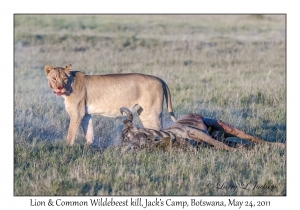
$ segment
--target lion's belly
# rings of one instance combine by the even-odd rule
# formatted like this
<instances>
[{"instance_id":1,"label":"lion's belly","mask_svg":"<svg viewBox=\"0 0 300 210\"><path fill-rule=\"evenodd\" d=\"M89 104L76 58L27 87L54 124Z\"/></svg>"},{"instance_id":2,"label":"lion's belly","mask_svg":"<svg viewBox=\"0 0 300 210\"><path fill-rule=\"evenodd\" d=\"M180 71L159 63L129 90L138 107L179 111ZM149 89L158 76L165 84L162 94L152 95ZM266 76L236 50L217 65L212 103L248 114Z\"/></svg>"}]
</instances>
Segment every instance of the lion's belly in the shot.
<instances>
[{"instance_id":1,"label":"lion's belly","mask_svg":"<svg viewBox=\"0 0 300 210\"><path fill-rule=\"evenodd\" d=\"M119 113L118 110L109 109L101 107L102 106L91 105L87 105L86 108L86 112L89 114L96 115L100 115L108 117L116 117L120 115L120 111Z\"/></svg>"},{"instance_id":2,"label":"lion's belly","mask_svg":"<svg viewBox=\"0 0 300 210\"><path fill-rule=\"evenodd\" d=\"M130 105L123 105L111 104L107 106L102 105L104 104L98 105L91 104L86 106L86 113L93 115L99 115L107 117L117 117L121 115L120 110L121 107L124 106L130 108L131 108L132 104Z\"/></svg>"}]
</instances>

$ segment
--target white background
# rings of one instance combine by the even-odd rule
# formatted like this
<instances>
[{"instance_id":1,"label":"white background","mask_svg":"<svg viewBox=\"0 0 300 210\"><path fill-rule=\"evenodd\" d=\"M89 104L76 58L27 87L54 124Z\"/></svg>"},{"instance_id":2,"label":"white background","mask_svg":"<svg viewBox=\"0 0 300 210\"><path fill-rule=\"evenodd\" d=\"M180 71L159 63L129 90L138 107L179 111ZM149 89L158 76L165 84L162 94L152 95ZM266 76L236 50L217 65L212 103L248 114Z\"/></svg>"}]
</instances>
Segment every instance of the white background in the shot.
<instances>
[{"instance_id":1,"label":"white background","mask_svg":"<svg viewBox=\"0 0 300 210\"><path fill-rule=\"evenodd\" d=\"M300 141L299 137L300 125L297 121L300 107L299 100L300 67L299 42L300 36L299 32L300 18L298 7L295 1L265 1L259 0L244 1L240 0L230 1L226 0L194 1L187 0L183 1L164 1L160 0L144 1L128 1L122 0L92 1L88 0L82 1L59 1L55 0L47 1L19 0L17 1L2 1L0 11L0 44L1 48L0 53L1 57L0 62L1 67L0 71L1 109L0 129L1 133L1 146L0 159L1 163L0 192L0 203L1 209L30 208L40 209L40 207L30 207L30 199L34 199L47 201L50 199L56 200L60 197L39 197L13 196L13 125L13 117L14 105L13 88L14 84L13 73L13 40L13 15L16 13L77 13L110 13L114 14L121 13L164 13L195 13L199 14L220 13L282 13L287 14L287 160L287 196L275 197L250 196L238 197L233 197L237 200L244 201L251 201L255 202L259 200L271 201L271 205L268 209L286 208L297 209L300 205L298 193L300 189L299 170L300 154L298 146ZM207 196L201 198L205 200L217 200L227 202L231 197L226 197ZM65 200L85 200L89 201L89 197L61 197ZM189 201L191 197L170 197L173 200L185 200ZM114 197L114 200L123 200L127 197ZM107 209L102 207L88 207L95 209ZM60 207L43 207L49 209L55 209ZM69 209L73 208L80 209L80 207L66 207ZM223 207L208 209L225 209ZM262 209L262 207L256 207L252 209ZM202 197L192 197L198 200ZM251 209L248 207L242 207L242 209ZM165 201L168 197L161 197ZM172 207L176 209L182 209L179 207ZM156 198L152 197L148 198L152 200ZM140 206L134 209L142 209ZM198 209L202 207L196 207L192 209ZM132 209L132 207L128 207L125 209ZM172 208L164 206L163 208ZM148 197L141 197L145 199ZM228 207L226 209L232 209Z\"/></svg>"}]
</instances>

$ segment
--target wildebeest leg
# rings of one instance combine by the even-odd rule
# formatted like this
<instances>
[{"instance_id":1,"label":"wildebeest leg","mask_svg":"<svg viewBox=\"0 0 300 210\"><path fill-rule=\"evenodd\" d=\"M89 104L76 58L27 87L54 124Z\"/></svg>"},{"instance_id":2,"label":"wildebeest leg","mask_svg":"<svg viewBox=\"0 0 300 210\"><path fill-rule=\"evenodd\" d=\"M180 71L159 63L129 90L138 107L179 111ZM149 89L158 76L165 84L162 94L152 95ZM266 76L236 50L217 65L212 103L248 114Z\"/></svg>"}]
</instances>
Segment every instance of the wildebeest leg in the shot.
<instances>
[{"instance_id":1,"label":"wildebeest leg","mask_svg":"<svg viewBox=\"0 0 300 210\"><path fill-rule=\"evenodd\" d=\"M231 147L230 147L225 144L214 139L203 132L195 129L192 129L188 128L187 131L188 138L201 142L202 141L206 142L211 145L218 149L222 149L230 151L234 151L236 149Z\"/></svg>"},{"instance_id":2,"label":"wildebeest leg","mask_svg":"<svg viewBox=\"0 0 300 210\"><path fill-rule=\"evenodd\" d=\"M276 143L265 141L261 139L254 136L249 135L238 129L225 123L220 120L218 120L217 123L224 129L225 133L225 135L232 136L240 138L247 140L251 142L257 143L270 144L276 144L280 146L285 146L285 144L280 143Z\"/></svg>"},{"instance_id":3,"label":"wildebeest leg","mask_svg":"<svg viewBox=\"0 0 300 210\"><path fill-rule=\"evenodd\" d=\"M249 135L240 130L225 123L220 120L217 121L217 122L224 130L226 134L232 136L240 138L256 143L270 143L266 141L265 141L254 136Z\"/></svg>"},{"instance_id":4,"label":"wildebeest leg","mask_svg":"<svg viewBox=\"0 0 300 210\"><path fill-rule=\"evenodd\" d=\"M209 128L208 130L209 134L212 138L217 140L221 141L225 140L222 138L226 137L224 135L225 133L224 128L220 125L219 125L217 120L208 118L203 118L203 121L205 125Z\"/></svg>"}]
</instances>

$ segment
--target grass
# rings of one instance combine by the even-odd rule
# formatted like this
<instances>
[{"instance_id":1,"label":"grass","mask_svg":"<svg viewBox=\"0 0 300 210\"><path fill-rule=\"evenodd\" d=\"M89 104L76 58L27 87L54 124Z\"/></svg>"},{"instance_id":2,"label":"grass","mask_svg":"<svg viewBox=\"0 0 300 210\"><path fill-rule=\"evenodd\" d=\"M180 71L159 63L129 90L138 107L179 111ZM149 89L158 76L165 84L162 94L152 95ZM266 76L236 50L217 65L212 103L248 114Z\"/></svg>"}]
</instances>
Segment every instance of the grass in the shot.
<instances>
[{"instance_id":1,"label":"grass","mask_svg":"<svg viewBox=\"0 0 300 210\"><path fill-rule=\"evenodd\" d=\"M200 195L263 195L267 194L276 195L285 194L285 157L281 153L280 148L269 148L260 146L251 151L240 151L236 153L231 153L209 149L185 153L181 152L142 151L137 153L120 154L120 147L108 148L101 153L99 149L77 144L71 148L60 142L51 143L44 142L39 144L27 145L27 147L16 145L14 152L21 155L15 156L15 194L20 195L28 194L33 195ZM249 183L249 189L253 188L256 180L261 185L267 184L277 186L272 190L243 190L242 182ZM227 189L217 189L217 182L238 186L237 190ZM211 183L211 187L206 186Z\"/></svg>"},{"instance_id":2,"label":"grass","mask_svg":"<svg viewBox=\"0 0 300 210\"><path fill-rule=\"evenodd\" d=\"M63 99L54 95L49 88L43 69L45 65L64 66L71 63L74 69L90 74L138 72L158 76L167 83L171 92L174 111L177 117L190 112L195 112L207 117L220 119L248 133L268 141L286 142L286 52L285 15L279 15L96 15L15 15L14 42L14 195L286 195L286 151L274 146L257 146L252 150L242 150L235 153L231 153L205 148L190 152L179 151L143 151L136 153L120 154L122 118L114 119L94 116L94 129L96 140L94 147L85 146L82 130L79 131L75 146L67 147L65 143L69 121L68 115L64 108ZM208 183L218 182L233 186L245 183L277 186L274 190L265 189L245 190L240 188L236 190L207 187ZM164 115L164 126L170 125L170 119L165 110ZM139 120L135 118L135 123L140 124Z\"/></svg>"}]
</instances>

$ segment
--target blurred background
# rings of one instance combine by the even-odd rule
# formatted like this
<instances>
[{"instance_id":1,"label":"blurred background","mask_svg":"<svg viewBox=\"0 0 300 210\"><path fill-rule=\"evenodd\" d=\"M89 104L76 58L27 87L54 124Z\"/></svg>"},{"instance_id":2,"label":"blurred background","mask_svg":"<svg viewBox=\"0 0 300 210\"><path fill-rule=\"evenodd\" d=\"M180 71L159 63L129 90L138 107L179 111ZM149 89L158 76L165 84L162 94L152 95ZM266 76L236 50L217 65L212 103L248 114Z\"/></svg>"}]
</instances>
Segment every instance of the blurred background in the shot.
<instances>
[{"instance_id":1,"label":"blurred background","mask_svg":"<svg viewBox=\"0 0 300 210\"><path fill-rule=\"evenodd\" d=\"M43 70L45 65L59 66L63 67L71 63L74 70L80 70L87 74L125 73L136 72L155 75L163 79L168 85L171 91L173 106L177 116L191 112L199 113L207 117L219 118L252 133L261 135L263 139L284 141L285 136L286 102L286 55L285 40L286 36L285 15L15 15L14 38L15 55L14 61L15 134L18 140L20 132L27 136L50 140L64 137L67 129L68 117L64 108L63 99L54 95L47 85L47 80ZM106 130L112 129L111 119L106 119L107 127L103 125ZM164 115L166 127L170 121L165 110ZM96 128L96 135L105 136L104 132ZM97 121L94 126L101 126L104 122ZM46 129L45 134L36 131ZM22 131L23 127L28 127L26 131Z\"/></svg>"}]
</instances>

